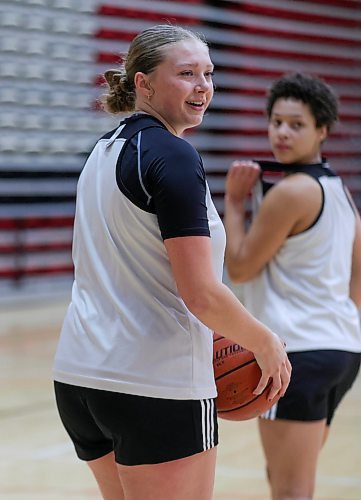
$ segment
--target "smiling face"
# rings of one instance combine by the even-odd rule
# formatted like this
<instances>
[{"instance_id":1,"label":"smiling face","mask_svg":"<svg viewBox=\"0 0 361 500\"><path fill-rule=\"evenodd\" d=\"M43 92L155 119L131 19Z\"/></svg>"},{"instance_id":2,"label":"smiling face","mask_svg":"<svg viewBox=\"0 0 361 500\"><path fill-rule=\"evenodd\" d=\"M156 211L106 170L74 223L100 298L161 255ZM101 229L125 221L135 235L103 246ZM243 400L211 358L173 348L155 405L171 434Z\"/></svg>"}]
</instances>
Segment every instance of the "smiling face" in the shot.
<instances>
[{"instance_id":1,"label":"smiling face","mask_svg":"<svg viewBox=\"0 0 361 500\"><path fill-rule=\"evenodd\" d=\"M327 136L327 126L322 126L317 128L314 116L312 114L309 106L301 101L291 98L279 98L274 103L269 121L268 132L270 142L273 153L276 159L282 163L299 163L303 164L321 162L321 144Z\"/></svg>"},{"instance_id":2,"label":"smiling face","mask_svg":"<svg viewBox=\"0 0 361 500\"><path fill-rule=\"evenodd\" d=\"M186 129L197 126L202 122L203 116L213 96L213 86L212 77L213 67L207 46L197 39L190 38L165 46L165 57L162 63L157 66L155 70L148 74L138 73L135 78L136 85L141 93L137 108L147 112L162 120L170 131L176 135L182 134Z\"/></svg>"}]
</instances>

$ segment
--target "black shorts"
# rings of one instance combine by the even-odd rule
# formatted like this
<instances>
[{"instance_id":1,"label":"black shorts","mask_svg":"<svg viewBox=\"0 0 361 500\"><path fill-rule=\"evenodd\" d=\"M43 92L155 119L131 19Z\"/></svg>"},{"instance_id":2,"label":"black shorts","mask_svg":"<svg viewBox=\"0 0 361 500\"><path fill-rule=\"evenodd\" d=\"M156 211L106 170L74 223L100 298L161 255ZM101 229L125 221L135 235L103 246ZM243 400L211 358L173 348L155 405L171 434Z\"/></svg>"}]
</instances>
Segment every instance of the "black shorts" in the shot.
<instances>
[{"instance_id":1,"label":"black shorts","mask_svg":"<svg viewBox=\"0 0 361 500\"><path fill-rule=\"evenodd\" d=\"M86 388L55 382L55 394L60 417L74 445L79 458L87 461L94 460L114 451L117 463L124 465L136 465L161 463L187 457L214 447L218 444L218 429L215 403L214 399L194 400L174 400L146 397Z\"/></svg>"},{"instance_id":2,"label":"black shorts","mask_svg":"<svg viewBox=\"0 0 361 500\"><path fill-rule=\"evenodd\" d=\"M335 410L346 393L351 387L359 371L361 358L361 354L336 350L320 350L291 353L287 354L292 365L291 381L284 397L279 400L270 410L263 414L262 418L273 420L279 419L305 421L316 421L326 419L327 425L331 423Z\"/></svg>"}]
</instances>

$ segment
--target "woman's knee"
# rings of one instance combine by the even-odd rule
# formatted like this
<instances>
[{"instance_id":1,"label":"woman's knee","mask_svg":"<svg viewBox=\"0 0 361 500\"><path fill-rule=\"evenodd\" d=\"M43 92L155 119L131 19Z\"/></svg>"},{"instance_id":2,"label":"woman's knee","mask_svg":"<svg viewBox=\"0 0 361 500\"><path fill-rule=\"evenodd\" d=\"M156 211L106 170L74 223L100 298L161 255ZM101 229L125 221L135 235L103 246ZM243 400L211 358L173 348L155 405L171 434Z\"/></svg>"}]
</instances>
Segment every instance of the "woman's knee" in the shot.
<instances>
[{"instance_id":1,"label":"woman's knee","mask_svg":"<svg viewBox=\"0 0 361 500\"><path fill-rule=\"evenodd\" d=\"M283 470L279 473L269 468L268 471L268 475L272 493L272 500L310 500L314 497L315 479L313 475L297 474L297 471L288 471Z\"/></svg>"}]
</instances>

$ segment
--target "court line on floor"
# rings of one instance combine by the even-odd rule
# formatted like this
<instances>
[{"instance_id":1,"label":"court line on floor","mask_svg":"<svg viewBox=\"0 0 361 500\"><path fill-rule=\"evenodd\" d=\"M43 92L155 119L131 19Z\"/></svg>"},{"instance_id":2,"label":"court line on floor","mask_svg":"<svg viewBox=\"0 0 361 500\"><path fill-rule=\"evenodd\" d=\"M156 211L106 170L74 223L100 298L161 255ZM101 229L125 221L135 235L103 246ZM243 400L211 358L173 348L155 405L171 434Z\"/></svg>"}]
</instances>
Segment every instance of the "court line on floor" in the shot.
<instances>
[{"instance_id":1,"label":"court line on floor","mask_svg":"<svg viewBox=\"0 0 361 500\"><path fill-rule=\"evenodd\" d=\"M233 478L253 478L258 479L266 477L263 472L255 469L250 469L222 466L221 465L216 467L216 472L218 476ZM361 485L361 477L349 476L338 476L318 475L317 482L322 483L338 485L343 486L341 485L356 486Z\"/></svg>"}]
</instances>

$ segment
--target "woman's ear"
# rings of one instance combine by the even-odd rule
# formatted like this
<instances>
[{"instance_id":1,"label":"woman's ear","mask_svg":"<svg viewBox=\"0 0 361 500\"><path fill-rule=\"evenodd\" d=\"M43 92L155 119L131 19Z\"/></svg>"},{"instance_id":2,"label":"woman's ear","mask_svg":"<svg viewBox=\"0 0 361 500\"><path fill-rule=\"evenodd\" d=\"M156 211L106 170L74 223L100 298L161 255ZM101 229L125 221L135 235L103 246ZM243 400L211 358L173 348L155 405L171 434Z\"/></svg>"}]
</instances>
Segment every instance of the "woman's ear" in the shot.
<instances>
[{"instance_id":1,"label":"woman's ear","mask_svg":"<svg viewBox=\"0 0 361 500\"><path fill-rule=\"evenodd\" d=\"M320 142L323 143L327 137L328 135L328 129L326 125L324 125L319 128L320 136Z\"/></svg>"},{"instance_id":2,"label":"woman's ear","mask_svg":"<svg viewBox=\"0 0 361 500\"><path fill-rule=\"evenodd\" d=\"M148 75L145 75L147 74L141 72L137 72L134 77L134 83L136 90L138 90L142 97L148 99L152 96L154 92L150 84Z\"/></svg>"}]
</instances>

